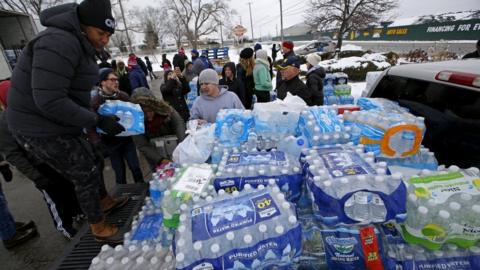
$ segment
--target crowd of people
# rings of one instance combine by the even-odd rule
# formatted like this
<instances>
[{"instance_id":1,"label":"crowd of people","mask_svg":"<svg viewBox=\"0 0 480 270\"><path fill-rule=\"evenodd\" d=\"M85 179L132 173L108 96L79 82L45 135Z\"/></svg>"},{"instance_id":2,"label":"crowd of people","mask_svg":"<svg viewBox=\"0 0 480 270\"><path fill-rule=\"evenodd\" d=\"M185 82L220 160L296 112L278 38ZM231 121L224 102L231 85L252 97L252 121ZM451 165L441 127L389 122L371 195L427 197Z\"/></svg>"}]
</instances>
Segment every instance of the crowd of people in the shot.
<instances>
[{"instance_id":1,"label":"crowd of people","mask_svg":"<svg viewBox=\"0 0 480 270\"><path fill-rule=\"evenodd\" d=\"M56 229L70 240L76 233L74 223L82 219L86 219L96 240L100 242L119 243L124 239L122 230L107 222L105 216L128 203L127 197L114 198L106 191L103 173L105 158L109 158L118 185L127 183L126 164L135 182L144 182L144 173L141 169L137 149L145 158L152 169L171 160L159 151L154 141L162 136L175 135L180 143L185 137L186 122L190 120L214 123L219 110L229 108L252 109L254 102L270 102L270 94L275 88L280 99L289 93L299 96L309 105L323 105L322 82L325 72L319 65L320 57L315 55L307 57L308 72L306 85L299 77L301 59L295 55L293 41L284 41L280 46L284 58L276 61L278 49L274 44L270 57L260 44L241 50L239 63L227 62L219 76L208 56L192 49L190 60L181 47L170 63L166 55L162 55L163 83L159 89L152 89L148 82L157 78L148 56L144 61L133 53L129 55L127 63L121 60L106 61L104 49L115 30L115 24L109 0L85 0L79 4L69 3L47 9L40 14L40 21L47 28L26 45L11 78L0 83L0 173L7 182L12 180L11 165L31 180L45 199ZM125 130L115 115L101 115L96 111L109 100L119 100L139 104L144 114L145 134L123 137L115 136ZM0 185L0 235L6 248L13 248L38 234L34 222L16 222L8 208L7 202ZM190 111L185 99L195 79L199 94ZM161 92L162 99L156 97L155 90ZM271 83L276 75L276 84Z\"/></svg>"}]
</instances>

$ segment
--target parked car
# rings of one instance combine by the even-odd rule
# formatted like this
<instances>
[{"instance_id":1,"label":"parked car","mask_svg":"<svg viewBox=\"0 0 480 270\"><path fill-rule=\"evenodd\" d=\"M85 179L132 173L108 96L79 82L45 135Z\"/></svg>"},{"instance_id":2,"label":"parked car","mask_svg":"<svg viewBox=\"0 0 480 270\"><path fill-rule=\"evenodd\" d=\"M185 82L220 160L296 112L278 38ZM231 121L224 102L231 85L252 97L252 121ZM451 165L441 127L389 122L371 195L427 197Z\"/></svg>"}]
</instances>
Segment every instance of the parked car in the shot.
<instances>
[{"instance_id":1,"label":"parked car","mask_svg":"<svg viewBox=\"0 0 480 270\"><path fill-rule=\"evenodd\" d=\"M411 113L425 118L426 132L424 136L423 144L434 152L439 164L454 165L465 168L470 167L480 167L480 59L468 59L439 62L416 64L409 64L392 67L384 71L372 85L371 89L367 92L367 96L377 98L381 97L396 101L402 106L408 108Z\"/></svg>"},{"instance_id":2,"label":"parked car","mask_svg":"<svg viewBox=\"0 0 480 270\"><path fill-rule=\"evenodd\" d=\"M298 47L294 49L295 54L300 55L306 55L312 53L319 53L334 52L335 48L335 44L330 38L326 37L320 39Z\"/></svg>"}]
</instances>

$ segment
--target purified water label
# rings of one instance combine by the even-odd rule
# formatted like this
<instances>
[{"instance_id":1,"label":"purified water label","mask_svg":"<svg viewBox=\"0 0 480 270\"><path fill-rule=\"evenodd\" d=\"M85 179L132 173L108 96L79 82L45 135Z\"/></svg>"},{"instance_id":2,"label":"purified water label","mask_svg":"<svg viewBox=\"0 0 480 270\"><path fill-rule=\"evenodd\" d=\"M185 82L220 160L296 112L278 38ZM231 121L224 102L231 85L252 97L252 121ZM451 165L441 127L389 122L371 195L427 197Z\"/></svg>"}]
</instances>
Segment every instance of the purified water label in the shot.
<instances>
[{"instance_id":1,"label":"purified water label","mask_svg":"<svg viewBox=\"0 0 480 270\"><path fill-rule=\"evenodd\" d=\"M182 175L174 186L173 190L192 193L201 194L206 186L207 186L210 180L213 176L213 172L210 167L206 168L193 167L189 167L184 171Z\"/></svg>"},{"instance_id":2,"label":"purified water label","mask_svg":"<svg viewBox=\"0 0 480 270\"><path fill-rule=\"evenodd\" d=\"M478 195L480 191L480 179L477 177L471 177L459 172L453 172L453 173L411 178L410 181L415 187L415 195L421 198L432 199L438 204L446 202L451 195L459 193L467 193L473 195Z\"/></svg>"},{"instance_id":3,"label":"purified water label","mask_svg":"<svg viewBox=\"0 0 480 270\"><path fill-rule=\"evenodd\" d=\"M280 151L275 151L273 152L262 152L240 153L234 153L229 155L227 162L227 166L238 166L259 165L275 165L282 166L288 164L284 153Z\"/></svg>"},{"instance_id":4,"label":"purified water label","mask_svg":"<svg viewBox=\"0 0 480 270\"><path fill-rule=\"evenodd\" d=\"M336 178L348 176L371 174L376 174L375 171L361 156L354 152L349 150L345 150L339 147L334 147L330 148L318 149L317 152L319 156L323 162L331 177Z\"/></svg>"},{"instance_id":5,"label":"purified water label","mask_svg":"<svg viewBox=\"0 0 480 270\"><path fill-rule=\"evenodd\" d=\"M204 240L224 234L230 231L238 230L270 219L281 214L278 207L269 193L259 192L258 195L252 196L251 194L247 194L234 199L234 203L229 200L222 201L196 208L192 210L192 242Z\"/></svg>"}]
</instances>

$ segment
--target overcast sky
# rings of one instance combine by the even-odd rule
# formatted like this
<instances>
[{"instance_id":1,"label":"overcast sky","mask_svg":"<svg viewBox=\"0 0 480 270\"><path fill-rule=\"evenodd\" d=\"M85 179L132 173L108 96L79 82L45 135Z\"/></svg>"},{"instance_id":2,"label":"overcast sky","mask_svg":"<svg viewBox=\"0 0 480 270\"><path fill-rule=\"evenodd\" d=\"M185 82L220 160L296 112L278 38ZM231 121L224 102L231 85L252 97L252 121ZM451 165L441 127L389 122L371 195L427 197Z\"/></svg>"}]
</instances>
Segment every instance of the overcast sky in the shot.
<instances>
[{"instance_id":1,"label":"overcast sky","mask_svg":"<svg viewBox=\"0 0 480 270\"><path fill-rule=\"evenodd\" d=\"M251 29L248 3L251 2L254 37L261 35L271 34L272 36L276 36L276 28L280 31L280 0L232 0L228 2L231 7L237 11L238 15L232 17L232 22L236 24L241 22L248 30L247 34L251 36ZM461 11L476 9L480 9L480 0L399 0L399 7L393 13L394 18L405 18L414 16L435 14L448 12ZM285 28L305 20L304 13L307 7L308 0L293 0L287 1L283 0L284 28ZM157 1L150 0L129 0L128 7L137 6L146 6L151 5Z\"/></svg>"}]
</instances>

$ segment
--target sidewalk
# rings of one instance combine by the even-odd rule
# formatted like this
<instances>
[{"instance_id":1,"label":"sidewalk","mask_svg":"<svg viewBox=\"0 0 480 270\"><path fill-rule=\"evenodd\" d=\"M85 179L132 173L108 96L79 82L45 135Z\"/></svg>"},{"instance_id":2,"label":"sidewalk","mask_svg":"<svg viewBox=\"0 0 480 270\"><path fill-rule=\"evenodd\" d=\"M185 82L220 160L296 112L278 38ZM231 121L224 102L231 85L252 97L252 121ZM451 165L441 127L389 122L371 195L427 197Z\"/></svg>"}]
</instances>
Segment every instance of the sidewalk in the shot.
<instances>
[{"instance_id":1,"label":"sidewalk","mask_svg":"<svg viewBox=\"0 0 480 270\"><path fill-rule=\"evenodd\" d=\"M2 178L2 186L8 201L10 210L17 221L24 221L33 220L37 225L39 236L33 239L27 243L9 251L0 244L0 260L1 264L0 269L5 270L15 269L30 270L39 270L48 269L57 258L63 254L63 250L70 242L56 231L46 205L40 192L34 187L33 182L24 177L21 173L14 171L14 179L9 183L5 183ZM115 185L115 179L113 170L111 168L109 159L104 160L106 166L104 171L105 183L108 191L111 191ZM144 176L145 181L149 180L151 176L148 164L141 154L139 154L140 162ZM160 97L160 85L162 80L158 79L150 82L150 86L156 97ZM127 167L127 183L133 183L133 179L130 172Z\"/></svg>"}]
</instances>

